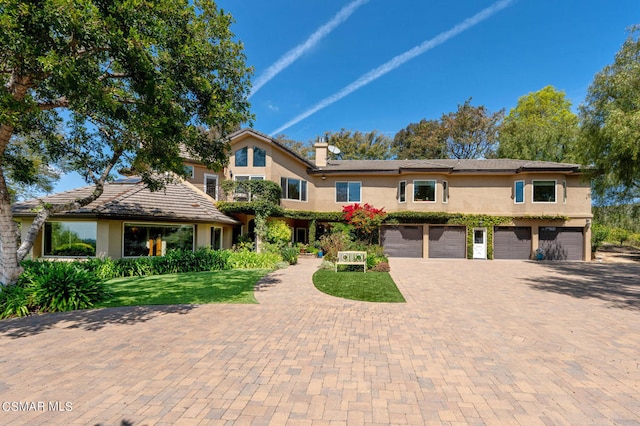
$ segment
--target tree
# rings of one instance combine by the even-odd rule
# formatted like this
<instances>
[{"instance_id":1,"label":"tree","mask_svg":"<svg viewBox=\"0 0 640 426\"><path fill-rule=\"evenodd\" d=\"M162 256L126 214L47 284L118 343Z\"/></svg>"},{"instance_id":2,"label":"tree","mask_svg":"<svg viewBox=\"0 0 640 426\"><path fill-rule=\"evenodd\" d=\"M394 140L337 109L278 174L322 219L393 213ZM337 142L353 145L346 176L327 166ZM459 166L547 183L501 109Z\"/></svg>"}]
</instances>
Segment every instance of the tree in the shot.
<instances>
[{"instance_id":1,"label":"tree","mask_svg":"<svg viewBox=\"0 0 640 426\"><path fill-rule=\"evenodd\" d=\"M483 106L475 107L470 104L471 97L462 104L458 106L458 111L443 115L441 119L441 126L446 136L447 154L449 158L460 159L471 159L494 158L498 139L498 131L500 122L504 114L504 109L492 114Z\"/></svg>"},{"instance_id":2,"label":"tree","mask_svg":"<svg viewBox=\"0 0 640 426\"><path fill-rule=\"evenodd\" d=\"M379 134L376 130L365 133L358 131L353 132L349 130L342 129L338 132L326 132L324 136L325 140L329 145L333 145L341 150L340 158L346 160L384 160L393 158L395 155L393 147L393 141L388 137L382 134Z\"/></svg>"},{"instance_id":3,"label":"tree","mask_svg":"<svg viewBox=\"0 0 640 426\"><path fill-rule=\"evenodd\" d=\"M592 167L591 172L592 182L596 195L604 196L612 192L622 198L634 198L640 194L640 27L634 27L615 58L614 62L595 75L594 80L588 90L585 102L580 108L581 135L582 139L581 154L582 161Z\"/></svg>"},{"instance_id":4,"label":"tree","mask_svg":"<svg viewBox=\"0 0 640 426\"><path fill-rule=\"evenodd\" d=\"M251 69L246 66L241 43L235 41L230 29L232 18L209 0L106 1L90 0L5 0L0 7L0 196L0 282L7 284L15 282L21 271L19 263L28 253L42 225L52 214L86 205L99 197L113 170L124 166L138 173L151 190L159 190L177 175L184 175L180 151L180 145L210 168L219 170L226 162L229 148L225 136L241 123L251 119L247 99ZM62 171L77 170L95 189L90 196L60 205L42 205L25 238L19 247L16 225L13 221L7 172L22 162L30 163L26 147L41 154L42 166L60 165ZM15 183L28 183L36 169L28 166L29 173L10 176Z\"/></svg>"},{"instance_id":5,"label":"tree","mask_svg":"<svg viewBox=\"0 0 640 426\"><path fill-rule=\"evenodd\" d=\"M394 138L394 143L398 159L439 159L446 158L447 153L446 144L446 138L442 128L441 123L437 120L429 120L423 119L417 123L410 123L406 128L399 131Z\"/></svg>"},{"instance_id":6,"label":"tree","mask_svg":"<svg viewBox=\"0 0 640 426\"><path fill-rule=\"evenodd\" d=\"M374 235L379 229L387 214L384 210L375 208L367 203L361 205L358 203L351 205L343 206L343 216L346 221L355 228L356 234L359 239L368 241L370 245L372 244Z\"/></svg>"},{"instance_id":7,"label":"tree","mask_svg":"<svg viewBox=\"0 0 640 426\"><path fill-rule=\"evenodd\" d=\"M470 104L471 97L463 104L458 106L458 110L447 114L443 114L439 120L422 120L418 123L411 123L394 136L398 159L414 159L418 158L435 159L451 158L458 159L491 158L495 157L495 147L497 143L499 125L504 113L503 109L493 114L483 106L475 107Z\"/></svg>"},{"instance_id":8,"label":"tree","mask_svg":"<svg viewBox=\"0 0 640 426\"><path fill-rule=\"evenodd\" d=\"M560 91L551 86L547 86L536 92L533 92L519 98L516 107L511 110L504 120L499 131L499 140L498 157L506 158L545 161L562 162L574 161L577 147L578 125L578 118L571 110L571 102L567 99L564 91Z\"/></svg>"},{"instance_id":9,"label":"tree","mask_svg":"<svg viewBox=\"0 0 640 426\"><path fill-rule=\"evenodd\" d=\"M314 149L311 142L306 143L290 139L284 134L279 134L275 136L275 140L289 149L300 155L302 157L306 159L312 159L314 154Z\"/></svg>"}]
</instances>

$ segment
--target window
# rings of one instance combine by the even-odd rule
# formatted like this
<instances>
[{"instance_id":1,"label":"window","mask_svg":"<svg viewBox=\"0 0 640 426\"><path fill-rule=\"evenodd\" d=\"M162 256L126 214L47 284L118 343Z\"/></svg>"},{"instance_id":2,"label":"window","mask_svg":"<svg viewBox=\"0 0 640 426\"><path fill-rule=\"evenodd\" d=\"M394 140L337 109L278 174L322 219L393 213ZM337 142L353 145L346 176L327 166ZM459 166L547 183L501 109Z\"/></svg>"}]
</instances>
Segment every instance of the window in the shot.
<instances>
[{"instance_id":1,"label":"window","mask_svg":"<svg viewBox=\"0 0 640 426\"><path fill-rule=\"evenodd\" d=\"M248 158L248 151L247 147L245 147L240 149L235 152L235 166L238 167L246 167L248 164L247 160Z\"/></svg>"},{"instance_id":2,"label":"window","mask_svg":"<svg viewBox=\"0 0 640 426\"><path fill-rule=\"evenodd\" d=\"M307 201L307 182L303 180L283 177L281 178L282 198L285 199L303 201Z\"/></svg>"},{"instance_id":3,"label":"window","mask_svg":"<svg viewBox=\"0 0 640 426\"><path fill-rule=\"evenodd\" d=\"M43 247L43 252L45 256L96 256L97 222L46 222L44 228Z\"/></svg>"},{"instance_id":4,"label":"window","mask_svg":"<svg viewBox=\"0 0 640 426\"><path fill-rule=\"evenodd\" d=\"M514 186L514 201L517 205L518 204L524 203L525 198L524 194L525 182L521 180L517 181L515 181Z\"/></svg>"},{"instance_id":5,"label":"window","mask_svg":"<svg viewBox=\"0 0 640 426\"><path fill-rule=\"evenodd\" d=\"M204 179L204 191L210 196L216 200L218 199L218 175L205 174Z\"/></svg>"},{"instance_id":6,"label":"window","mask_svg":"<svg viewBox=\"0 0 640 426\"><path fill-rule=\"evenodd\" d=\"M234 201L250 201L251 197L250 191L242 185L239 185L236 190L234 197ZM264 176L258 175L234 175L234 180L239 182L253 180L251 181L258 180L264 180Z\"/></svg>"},{"instance_id":7,"label":"window","mask_svg":"<svg viewBox=\"0 0 640 426\"><path fill-rule=\"evenodd\" d=\"M212 249L217 250L222 250L223 248L223 229L220 227L213 227L211 230L211 245Z\"/></svg>"},{"instance_id":8,"label":"window","mask_svg":"<svg viewBox=\"0 0 640 426\"><path fill-rule=\"evenodd\" d=\"M166 224L147 224L125 223L124 227L123 250L123 256L127 257L142 256L160 256L165 255L166 251L170 249L176 249L193 250L194 238L194 225Z\"/></svg>"},{"instance_id":9,"label":"window","mask_svg":"<svg viewBox=\"0 0 640 426\"><path fill-rule=\"evenodd\" d=\"M436 188L436 184L435 180L414 180L414 193L413 202L436 202L435 192Z\"/></svg>"},{"instance_id":10,"label":"window","mask_svg":"<svg viewBox=\"0 0 640 426\"><path fill-rule=\"evenodd\" d=\"M565 179L563 182L563 203L566 204L567 200L567 183Z\"/></svg>"},{"instance_id":11,"label":"window","mask_svg":"<svg viewBox=\"0 0 640 426\"><path fill-rule=\"evenodd\" d=\"M406 202L406 181L401 181L399 182L398 191L398 200L401 204L402 203Z\"/></svg>"},{"instance_id":12,"label":"window","mask_svg":"<svg viewBox=\"0 0 640 426\"><path fill-rule=\"evenodd\" d=\"M444 203L448 203L449 193L448 181L443 181L442 184L443 191L442 202Z\"/></svg>"},{"instance_id":13,"label":"window","mask_svg":"<svg viewBox=\"0 0 640 426\"><path fill-rule=\"evenodd\" d=\"M307 242L307 229L305 228L296 228L295 233L295 240L294 242L306 244Z\"/></svg>"},{"instance_id":14,"label":"window","mask_svg":"<svg viewBox=\"0 0 640 426\"><path fill-rule=\"evenodd\" d=\"M255 146L253 148L253 166L256 167L265 167L266 165L266 152L265 150Z\"/></svg>"},{"instance_id":15,"label":"window","mask_svg":"<svg viewBox=\"0 0 640 426\"><path fill-rule=\"evenodd\" d=\"M336 182L336 202L361 202L361 182Z\"/></svg>"},{"instance_id":16,"label":"window","mask_svg":"<svg viewBox=\"0 0 640 426\"><path fill-rule=\"evenodd\" d=\"M191 165L185 165L184 168L185 173L188 178L194 178L194 167Z\"/></svg>"},{"instance_id":17,"label":"window","mask_svg":"<svg viewBox=\"0 0 640 426\"><path fill-rule=\"evenodd\" d=\"M556 203L556 181L550 180L545 181L533 181L533 202Z\"/></svg>"}]
</instances>

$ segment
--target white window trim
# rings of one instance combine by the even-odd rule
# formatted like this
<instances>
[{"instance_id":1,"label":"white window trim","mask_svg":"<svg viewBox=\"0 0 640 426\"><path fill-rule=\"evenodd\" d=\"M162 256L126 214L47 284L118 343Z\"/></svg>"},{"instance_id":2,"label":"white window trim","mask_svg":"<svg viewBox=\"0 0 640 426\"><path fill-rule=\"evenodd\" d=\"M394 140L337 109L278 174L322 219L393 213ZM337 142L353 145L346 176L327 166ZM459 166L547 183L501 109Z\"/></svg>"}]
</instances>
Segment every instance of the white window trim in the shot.
<instances>
[{"instance_id":1,"label":"white window trim","mask_svg":"<svg viewBox=\"0 0 640 426\"><path fill-rule=\"evenodd\" d=\"M557 192L557 180L551 179L540 179L536 180L532 180L532 191L531 189L532 197L532 203L537 204L557 204L558 195ZM534 201L535 193L535 183L538 182L550 182L553 181L554 183L554 201Z\"/></svg>"},{"instance_id":2,"label":"white window trim","mask_svg":"<svg viewBox=\"0 0 640 426\"><path fill-rule=\"evenodd\" d=\"M407 182L406 180L402 180L398 182L398 195L397 199L398 203L403 203L403 204L407 202ZM401 192L400 188L402 183L404 183L404 201L402 201L400 200Z\"/></svg>"},{"instance_id":3,"label":"white window trim","mask_svg":"<svg viewBox=\"0 0 640 426\"><path fill-rule=\"evenodd\" d=\"M513 191L513 196L514 204L524 204L526 199L525 195L526 183L524 180L516 180L515 182L514 180ZM517 201L517 186L516 188L518 182L522 182L523 189L522 190L523 192L522 201Z\"/></svg>"},{"instance_id":4,"label":"white window trim","mask_svg":"<svg viewBox=\"0 0 640 426\"><path fill-rule=\"evenodd\" d=\"M442 183L442 192L443 190L442 198L442 202L443 204L447 204L448 203L449 195L449 187L448 182L447 180L443 180Z\"/></svg>"},{"instance_id":5,"label":"white window trim","mask_svg":"<svg viewBox=\"0 0 640 426\"><path fill-rule=\"evenodd\" d=\"M335 203L340 204L361 203L362 203L362 181L336 181L334 187L335 191L335 195L334 197ZM350 184L351 183L358 183L359 185L359 201L348 201L349 197L349 189L348 184ZM337 198L337 184L339 183L347 183L347 201L338 201Z\"/></svg>"},{"instance_id":6,"label":"white window trim","mask_svg":"<svg viewBox=\"0 0 640 426\"><path fill-rule=\"evenodd\" d=\"M144 256L124 256L124 245L125 241L124 234L125 225L157 226L161 226L165 225L174 226L190 226L193 228L193 232L192 251L195 251L195 247L197 235L197 227L195 224L189 223L154 222L123 222L121 229L121 254L122 258L133 258L146 257Z\"/></svg>"},{"instance_id":7,"label":"white window trim","mask_svg":"<svg viewBox=\"0 0 640 426\"><path fill-rule=\"evenodd\" d=\"M98 225L97 221L93 220L47 220L42 226L41 233L42 231L41 240L41 258L48 258L52 259L59 258L76 259L80 258L80 259L89 257L90 258L95 258L98 254L97 250L98 238ZM71 256L49 255L45 255L45 236L44 229L46 223L79 223L77 222L88 223L94 223L96 227L96 255L92 256Z\"/></svg>"},{"instance_id":8,"label":"white window trim","mask_svg":"<svg viewBox=\"0 0 640 426\"><path fill-rule=\"evenodd\" d=\"M287 181L287 186L290 179L300 181L300 187L299 192L301 197L302 197L302 182L306 182L306 193L307 199L302 199L302 198L299 199L287 198L284 193L283 191L282 198L280 199L288 201L297 202L308 203L309 195L309 185L308 181L305 180L300 178L292 177L288 177L282 176L281 179L286 179Z\"/></svg>"},{"instance_id":9,"label":"white window trim","mask_svg":"<svg viewBox=\"0 0 640 426\"><path fill-rule=\"evenodd\" d=\"M215 189L214 200L218 200L219 196L218 189L219 179L218 175L205 173L204 175L203 190L206 194L207 192L207 178L214 178L216 182Z\"/></svg>"},{"instance_id":10,"label":"white window trim","mask_svg":"<svg viewBox=\"0 0 640 426\"><path fill-rule=\"evenodd\" d=\"M437 202L437 184L436 180L430 179L415 179L417 180L413 180L412 201L414 203L422 203L433 204ZM434 188L434 200L432 201L424 200L426 201L419 200L415 200L415 194L416 182L433 182Z\"/></svg>"}]
</instances>

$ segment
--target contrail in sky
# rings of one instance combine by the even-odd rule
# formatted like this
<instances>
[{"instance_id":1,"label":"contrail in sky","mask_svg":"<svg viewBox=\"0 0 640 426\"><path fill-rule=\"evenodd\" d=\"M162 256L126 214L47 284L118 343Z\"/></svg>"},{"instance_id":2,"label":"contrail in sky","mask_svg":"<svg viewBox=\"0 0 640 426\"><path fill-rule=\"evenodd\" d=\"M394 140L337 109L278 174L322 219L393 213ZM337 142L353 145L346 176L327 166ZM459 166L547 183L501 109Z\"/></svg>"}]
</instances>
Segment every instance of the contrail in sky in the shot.
<instances>
[{"instance_id":1,"label":"contrail in sky","mask_svg":"<svg viewBox=\"0 0 640 426\"><path fill-rule=\"evenodd\" d=\"M330 96L326 98L308 110L304 112L282 126L270 133L271 136L275 135L305 119L315 113L329 106L360 88L370 83L402 65L406 62L418 56L447 41L457 35L483 21L511 4L515 0L500 0L473 16L466 19L452 28L393 58L389 61L365 74L352 83Z\"/></svg>"},{"instance_id":2,"label":"contrail in sky","mask_svg":"<svg viewBox=\"0 0 640 426\"><path fill-rule=\"evenodd\" d=\"M344 7L329 21L316 30L304 43L300 44L286 53L262 73L253 83L252 91L249 97L253 96L262 87L279 73L290 65L302 55L313 47L338 26L349 18L351 14L357 10L361 6L370 0L355 0Z\"/></svg>"}]
</instances>

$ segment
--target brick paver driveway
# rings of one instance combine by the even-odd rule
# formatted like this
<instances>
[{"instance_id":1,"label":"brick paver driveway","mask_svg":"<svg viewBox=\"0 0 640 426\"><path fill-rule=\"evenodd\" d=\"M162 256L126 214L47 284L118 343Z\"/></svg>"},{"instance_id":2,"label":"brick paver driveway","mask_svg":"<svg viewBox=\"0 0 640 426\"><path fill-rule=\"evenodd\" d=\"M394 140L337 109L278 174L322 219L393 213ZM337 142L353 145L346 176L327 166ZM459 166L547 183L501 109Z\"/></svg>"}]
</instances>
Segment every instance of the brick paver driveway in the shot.
<instances>
[{"instance_id":1,"label":"brick paver driveway","mask_svg":"<svg viewBox=\"0 0 640 426\"><path fill-rule=\"evenodd\" d=\"M407 304L376 304L341 300L316 292L309 279L318 261L305 259L297 266L270 275L257 293L260 305L215 305L97 310L0 322L0 424L225 424L355 424L368 423L391 424L640 424L640 267L633 265L609 265L574 263L540 264L534 262L391 259L393 275L407 300Z\"/></svg>"}]
</instances>

